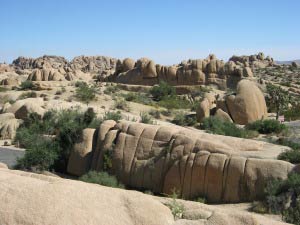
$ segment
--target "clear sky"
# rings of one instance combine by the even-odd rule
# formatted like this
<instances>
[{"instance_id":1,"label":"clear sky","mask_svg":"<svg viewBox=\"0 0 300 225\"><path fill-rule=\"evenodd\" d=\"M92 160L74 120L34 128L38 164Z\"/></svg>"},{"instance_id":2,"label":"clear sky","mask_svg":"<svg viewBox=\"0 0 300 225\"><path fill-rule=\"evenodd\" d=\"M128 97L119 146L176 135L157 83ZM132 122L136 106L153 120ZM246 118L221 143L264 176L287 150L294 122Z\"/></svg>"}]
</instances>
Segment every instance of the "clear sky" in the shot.
<instances>
[{"instance_id":1,"label":"clear sky","mask_svg":"<svg viewBox=\"0 0 300 225\"><path fill-rule=\"evenodd\" d=\"M135 59L142 57L148 57L154 59L156 63L167 64L177 63L184 59L205 57L210 53L216 54L218 58L227 60L231 55L252 54L262 51L278 60L300 59L300 0L184 0L95 0L0 0L0 62L5 61L9 63L18 56L36 57L46 54L65 56L68 60L78 55L104 55L120 58L131 57Z\"/></svg>"}]
</instances>

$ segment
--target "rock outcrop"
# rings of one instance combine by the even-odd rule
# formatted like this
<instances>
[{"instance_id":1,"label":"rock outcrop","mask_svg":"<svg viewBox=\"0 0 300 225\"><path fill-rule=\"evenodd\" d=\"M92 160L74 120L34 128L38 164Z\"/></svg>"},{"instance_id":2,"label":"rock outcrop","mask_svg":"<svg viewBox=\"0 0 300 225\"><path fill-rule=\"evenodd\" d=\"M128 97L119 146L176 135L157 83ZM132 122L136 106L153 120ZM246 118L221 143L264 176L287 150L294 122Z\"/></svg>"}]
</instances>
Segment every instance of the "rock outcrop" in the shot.
<instances>
[{"instance_id":1,"label":"rock outcrop","mask_svg":"<svg viewBox=\"0 0 300 225\"><path fill-rule=\"evenodd\" d=\"M2 112L7 113L11 113L15 115L15 118L20 119L25 119L31 113L35 113L41 117L44 115L45 111L44 107L43 109L44 103L44 102L42 98L27 98L25 99L16 101L16 102L9 107L8 107Z\"/></svg>"},{"instance_id":2,"label":"rock outcrop","mask_svg":"<svg viewBox=\"0 0 300 225\"><path fill-rule=\"evenodd\" d=\"M271 66L275 64L274 59L269 56L265 57L264 53L261 52L255 55L245 56L232 56L229 60L234 62L237 64L247 66L260 68L264 68L268 66Z\"/></svg>"},{"instance_id":3,"label":"rock outcrop","mask_svg":"<svg viewBox=\"0 0 300 225\"><path fill-rule=\"evenodd\" d=\"M213 107L209 104L211 97L205 96L203 100L200 103L196 111L197 119L200 123L204 118L211 116L215 116L224 120L228 121L232 121L238 124L245 125L254 121L267 118L267 108L264 96L262 92L255 83L246 79L242 79L238 84L236 93L227 96L222 100L218 100L216 105Z\"/></svg>"},{"instance_id":4,"label":"rock outcrop","mask_svg":"<svg viewBox=\"0 0 300 225\"><path fill-rule=\"evenodd\" d=\"M33 70L31 74L28 76L28 80L35 81L61 81L65 80L65 77L59 72L52 69L49 69L45 68L43 69L37 69Z\"/></svg>"},{"instance_id":5,"label":"rock outcrop","mask_svg":"<svg viewBox=\"0 0 300 225\"><path fill-rule=\"evenodd\" d=\"M285 223L273 220L267 217L252 214L235 210L225 209L200 203L177 200L184 206L183 219L174 220L173 216L170 209L166 205L171 203L171 199L155 197L138 192L106 187L95 184L90 184L78 181L19 171L8 170L7 168L0 168L0 218L1 224L12 225L44 225L49 224L64 225L68 224L87 225L97 225L101 224L110 225L178 225L183 224L206 225L231 225L235 224L254 225L260 224L269 225L285 225Z\"/></svg>"},{"instance_id":6,"label":"rock outcrop","mask_svg":"<svg viewBox=\"0 0 300 225\"><path fill-rule=\"evenodd\" d=\"M180 192L181 196L187 199L195 198L200 196L205 197L211 202L233 202L250 201L262 197L266 180L273 178L286 178L293 165L284 161L274 160L283 149L275 150L274 145L256 141L209 134L172 125L166 126L150 125L124 121L124 122L105 121L99 128L97 135L89 131L89 138L83 138L81 149L76 148L72 154L78 155L74 161L70 157L68 172L75 175L82 175L90 169L100 171L104 168L109 156L112 164L110 172L116 175L126 186L142 189L151 190L156 193L163 193L170 194L174 188ZM86 165L90 165L87 169Z\"/></svg>"},{"instance_id":7,"label":"rock outcrop","mask_svg":"<svg viewBox=\"0 0 300 225\"><path fill-rule=\"evenodd\" d=\"M233 86L244 77L252 77L253 75L252 70L248 67L242 64L237 64L232 61L225 63L221 60L216 59L215 55L210 55L205 59L201 59L184 61L177 65L169 66L164 66L154 63L154 61L146 58L141 58L134 64L132 59L126 59L122 61L118 61L115 74L107 78L107 80L119 83L145 85L153 85L158 83L163 80L171 85L202 85L213 84L218 86L219 88L224 89L228 86Z\"/></svg>"},{"instance_id":8,"label":"rock outcrop","mask_svg":"<svg viewBox=\"0 0 300 225\"><path fill-rule=\"evenodd\" d=\"M226 104L228 108L229 113L231 116L234 122L240 124L244 125L254 121L267 118L267 109L265 99L262 91L258 88L256 84L248 80L243 80L238 83L236 95L231 95L226 98Z\"/></svg>"},{"instance_id":9,"label":"rock outcrop","mask_svg":"<svg viewBox=\"0 0 300 225\"><path fill-rule=\"evenodd\" d=\"M0 138L3 139L12 139L15 137L17 128L19 127L22 122L22 120L18 119L16 119L14 114L12 113L2 113L4 114L0 114Z\"/></svg>"}]
</instances>

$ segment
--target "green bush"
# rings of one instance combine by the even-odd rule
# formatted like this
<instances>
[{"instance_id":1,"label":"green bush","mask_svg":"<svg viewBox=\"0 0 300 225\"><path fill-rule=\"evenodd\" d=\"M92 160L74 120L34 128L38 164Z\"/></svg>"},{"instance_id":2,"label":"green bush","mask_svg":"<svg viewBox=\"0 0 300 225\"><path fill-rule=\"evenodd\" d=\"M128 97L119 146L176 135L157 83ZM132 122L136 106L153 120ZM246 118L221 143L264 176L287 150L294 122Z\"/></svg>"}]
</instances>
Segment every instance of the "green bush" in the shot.
<instances>
[{"instance_id":1,"label":"green bush","mask_svg":"<svg viewBox=\"0 0 300 225\"><path fill-rule=\"evenodd\" d=\"M141 123L150 124L154 124L154 122L152 118L149 114L145 112L141 112L140 115L141 119L140 121Z\"/></svg>"},{"instance_id":2,"label":"green bush","mask_svg":"<svg viewBox=\"0 0 300 225\"><path fill-rule=\"evenodd\" d=\"M58 172L65 172L67 167L69 156L75 142L80 138L83 129L89 126L95 120L95 113L90 109L84 113L74 110L50 111L45 113L43 119L40 119L38 115L34 114L30 114L28 118L24 122L17 131L15 139L15 143L19 144L22 147L27 148L24 157L18 162L18 167L26 169L33 168L44 170L53 169Z\"/></svg>"},{"instance_id":3,"label":"green bush","mask_svg":"<svg viewBox=\"0 0 300 225\"><path fill-rule=\"evenodd\" d=\"M165 82L161 81L159 84L152 87L149 92L152 96L155 101L160 101L164 98L166 97L175 96L176 92L174 87L171 86Z\"/></svg>"},{"instance_id":4,"label":"green bush","mask_svg":"<svg viewBox=\"0 0 300 225\"><path fill-rule=\"evenodd\" d=\"M32 81L27 80L25 81L20 84L20 90L29 90L33 89L34 86Z\"/></svg>"},{"instance_id":5,"label":"green bush","mask_svg":"<svg viewBox=\"0 0 300 225\"><path fill-rule=\"evenodd\" d=\"M107 84L106 87L105 91L104 89L104 94L107 94L108 95L117 93L120 89L118 85Z\"/></svg>"},{"instance_id":6,"label":"green bush","mask_svg":"<svg viewBox=\"0 0 300 225\"><path fill-rule=\"evenodd\" d=\"M114 107L117 109L125 110L125 111L129 112L130 110L129 106L125 100L123 99L117 99L115 102Z\"/></svg>"},{"instance_id":7,"label":"green bush","mask_svg":"<svg viewBox=\"0 0 300 225\"><path fill-rule=\"evenodd\" d=\"M167 96L163 98L159 101L156 103L161 107L163 107L167 109L191 109L193 106L193 104L186 99L181 98L178 96L175 95L171 96Z\"/></svg>"},{"instance_id":8,"label":"green bush","mask_svg":"<svg viewBox=\"0 0 300 225\"><path fill-rule=\"evenodd\" d=\"M29 98L36 98L37 97L37 93L33 91L29 91L31 92L25 92L21 94L18 98L19 100Z\"/></svg>"},{"instance_id":9,"label":"green bush","mask_svg":"<svg viewBox=\"0 0 300 225\"><path fill-rule=\"evenodd\" d=\"M115 112L111 111L107 112L105 112L105 114L103 118L103 120L113 120L117 122L118 121L122 119L122 116L120 111Z\"/></svg>"},{"instance_id":10,"label":"green bush","mask_svg":"<svg viewBox=\"0 0 300 225\"><path fill-rule=\"evenodd\" d=\"M91 183L97 184L110 187L119 188L124 188L124 185L118 182L118 181L115 176L112 176L107 173L108 172L103 172L89 171L88 173L80 177L79 180L86 182Z\"/></svg>"},{"instance_id":11,"label":"green bush","mask_svg":"<svg viewBox=\"0 0 300 225\"><path fill-rule=\"evenodd\" d=\"M293 150L289 150L281 153L278 157L278 159L290 162L291 163L297 164L300 163L300 144L297 143L284 140L280 141L279 141L278 145L279 144L290 147Z\"/></svg>"},{"instance_id":12,"label":"green bush","mask_svg":"<svg viewBox=\"0 0 300 225\"><path fill-rule=\"evenodd\" d=\"M262 134L266 134L275 133L277 134L288 128L285 125L276 120L272 120L268 119L270 120L260 120L250 123L246 125L246 129L250 130L254 130L257 131Z\"/></svg>"},{"instance_id":13,"label":"green bush","mask_svg":"<svg viewBox=\"0 0 300 225\"><path fill-rule=\"evenodd\" d=\"M0 92L4 92L8 91L8 89L4 87L0 87Z\"/></svg>"},{"instance_id":14,"label":"green bush","mask_svg":"<svg viewBox=\"0 0 300 225\"><path fill-rule=\"evenodd\" d=\"M90 86L87 84L83 82L81 82L76 89L76 97L81 101L86 103L87 104L91 101L95 99L96 97L97 90L96 89L94 86Z\"/></svg>"},{"instance_id":15,"label":"green bush","mask_svg":"<svg viewBox=\"0 0 300 225\"><path fill-rule=\"evenodd\" d=\"M299 120L300 118L300 103L298 102L294 104L293 103L292 107L286 110L285 110L283 114L284 114L286 120Z\"/></svg>"},{"instance_id":16,"label":"green bush","mask_svg":"<svg viewBox=\"0 0 300 225\"><path fill-rule=\"evenodd\" d=\"M177 112L173 120L172 119L172 123L177 124L175 125L186 126L194 126L197 122L196 117L193 115L186 115L184 112L180 111L181 112Z\"/></svg>"},{"instance_id":17,"label":"green bush","mask_svg":"<svg viewBox=\"0 0 300 225\"><path fill-rule=\"evenodd\" d=\"M296 173L291 173L286 180L280 180L276 179L274 180L270 180L267 184L265 190L265 194L264 202L267 207L269 212L273 213L282 214L284 221L298 225L300 224L300 175Z\"/></svg>"},{"instance_id":18,"label":"green bush","mask_svg":"<svg viewBox=\"0 0 300 225\"><path fill-rule=\"evenodd\" d=\"M129 101L138 103L146 105L154 105L153 101L147 94L143 93L140 93L130 92L122 95L126 101Z\"/></svg>"},{"instance_id":19,"label":"green bush","mask_svg":"<svg viewBox=\"0 0 300 225\"><path fill-rule=\"evenodd\" d=\"M201 128L206 130L212 133L221 135L237 137L245 138L247 136L245 130L242 130L244 129L238 127L233 123L221 120L221 119L214 117L209 117L204 119L201 125Z\"/></svg>"}]
</instances>

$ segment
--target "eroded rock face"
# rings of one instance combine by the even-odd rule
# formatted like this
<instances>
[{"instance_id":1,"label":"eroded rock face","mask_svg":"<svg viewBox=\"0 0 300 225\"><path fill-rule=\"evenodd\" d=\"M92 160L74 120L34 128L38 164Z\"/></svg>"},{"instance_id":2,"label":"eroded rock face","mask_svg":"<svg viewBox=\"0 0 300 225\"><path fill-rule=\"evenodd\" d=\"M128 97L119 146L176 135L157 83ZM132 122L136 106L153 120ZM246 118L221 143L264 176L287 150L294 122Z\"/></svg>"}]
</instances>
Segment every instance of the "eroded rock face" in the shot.
<instances>
[{"instance_id":1,"label":"eroded rock face","mask_svg":"<svg viewBox=\"0 0 300 225\"><path fill-rule=\"evenodd\" d=\"M92 146L92 158L90 162L90 168L69 169L68 173L79 175L76 171L86 172L90 169L99 171L103 169L105 163L104 156L108 150L112 163L111 172L117 176L123 183L131 187L151 190L156 193L164 193L171 194L174 188L180 192L181 196L187 199L201 196L205 197L211 202L232 202L249 201L259 198L263 193L265 182L270 178L286 178L293 165L284 161L274 160L282 150L276 152L270 145L262 142L203 133L173 125L167 126L150 125L130 122L123 122L105 121L101 125L95 140L90 137L84 146ZM74 165L73 161L68 162ZM82 163L77 163L79 167Z\"/></svg>"},{"instance_id":2,"label":"eroded rock face","mask_svg":"<svg viewBox=\"0 0 300 225\"><path fill-rule=\"evenodd\" d=\"M262 224L267 225L285 225L285 223L273 220L268 217L242 212L236 210L221 208L217 206L181 200L175 200L184 206L183 219L174 220L170 209L166 205L171 203L171 199L152 196L139 192L106 187L100 185L87 183L78 181L20 171L9 170L0 164L0 219L1 223L8 225L43 225L50 224L63 225L68 224L87 225L97 225L101 224L110 225L191 225L213 225L217 224L224 225L231 225L235 224L252 225Z\"/></svg>"},{"instance_id":3,"label":"eroded rock face","mask_svg":"<svg viewBox=\"0 0 300 225\"><path fill-rule=\"evenodd\" d=\"M15 137L16 133L16 131L22 122L22 120L18 119L16 119L14 114L12 113L2 113L4 114L0 114L0 138L3 139L12 139Z\"/></svg>"},{"instance_id":4,"label":"eroded rock face","mask_svg":"<svg viewBox=\"0 0 300 225\"><path fill-rule=\"evenodd\" d=\"M98 185L58 178L42 175L4 169L0 169L0 195L1 199L0 204L0 218L1 224L14 225L39 225L54 224L59 225L74 224L85 225L83 224L97 225L101 224L110 225L135 225L139 224L143 225L174 224L174 219L169 208L151 197L138 192L105 187Z\"/></svg>"},{"instance_id":5,"label":"eroded rock face","mask_svg":"<svg viewBox=\"0 0 300 225\"><path fill-rule=\"evenodd\" d=\"M33 72L28 76L28 80L35 81L61 81L65 80L64 74L63 76L60 72L59 72L52 69L45 68L43 69L37 69L33 70Z\"/></svg>"},{"instance_id":6,"label":"eroded rock face","mask_svg":"<svg viewBox=\"0 0 300 225\"><path fill-rule=\"evenodd\" d=\"M41 117L43 117L45 110L43 107L44 106L44 102L42 98L27 98L25 99L16 101L15 103L10 106L5 108L4 113L11 113L15 115L15 118L19 119L23 119L27 118L30 113L35 113Z\"/></svg>"},{"instance_id":7,"label":"eroded rock face","mask_svg":"<svg viewBox=\"0 0 300 225\"><path fill-rule=\"evenodd\" d=\"M246 66L256 67L261 68L265 68L266 66L270 66L274 65L274 59L269 56L265 57L264 53L261 52L255 55L245 56L232 56L229 60L234 62L237 63L242 64Z\"/></svg>"},{"instance_id":8,"label":"eroded rock face","mask_svg":"<svg viewBox=\"0 0 300 225\"><path fill-rule=\"evenodd\" d=\"M231 95L226 98L226 103L229 113L234 121L236 123L244 125L254 121L267 118L267 109L265 99L262 91L258 88L254 82L247 80L243 80L238 83L236 95Z\"/></svg>"},{"instance_id":9,"label":"eroded rock face","mask_svg":"<svg viewBox=\"0 0 300 225\"><path fill-rule=\"evenodd\" d=\"M216 85L221 89L225 89L229 83L231 86L232 80L239 80L245 77L253 77L252 69L242 64L237 64L232 61L225 63L221 60L219 60L213 55L211 55L205 59L189 60L173 66L164 66L157 64L152 60L145 58L140 59L134 64L132 60L126 59L122 62L118 61L115 74L107 78L107 80L119 83L143 85L152 85L157 84L161 81L165 81L171 85L201 85L212 84ZM234 77L234 79L227 79L230 77Z\"/></svg>"}]
</instances>

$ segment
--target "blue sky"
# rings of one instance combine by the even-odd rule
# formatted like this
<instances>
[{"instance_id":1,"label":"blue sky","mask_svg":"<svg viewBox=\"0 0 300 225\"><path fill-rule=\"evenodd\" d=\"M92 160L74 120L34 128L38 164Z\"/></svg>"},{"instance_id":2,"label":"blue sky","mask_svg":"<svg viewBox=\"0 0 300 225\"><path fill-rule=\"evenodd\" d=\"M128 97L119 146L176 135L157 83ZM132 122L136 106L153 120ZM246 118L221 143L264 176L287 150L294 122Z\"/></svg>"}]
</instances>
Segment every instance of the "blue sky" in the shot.
<instances>
[{"instance_id":1,"label":"blue sky","mask_svg":"<svg viewBox=\"0 0 300 225\"><path fill-rule=\"evenodd\" d=\"M0 62L5 61L9 63L15 58L19 56L37 57L45 54L60 55L69 59L78 55L105 55L120 58L131 57L135 59L142 57L149 57L162 64L173 64L185 59L206 57L210 53L216 54L218 58L227 60L231 55L252 54L262 51L278 60L300 59L300 0L253 0L249 1L235 0L188 0L184 1L174 0L108 0L104 1L98 0L0 0L1 11L0 16Z\"/></svg>"}]
</instances>

